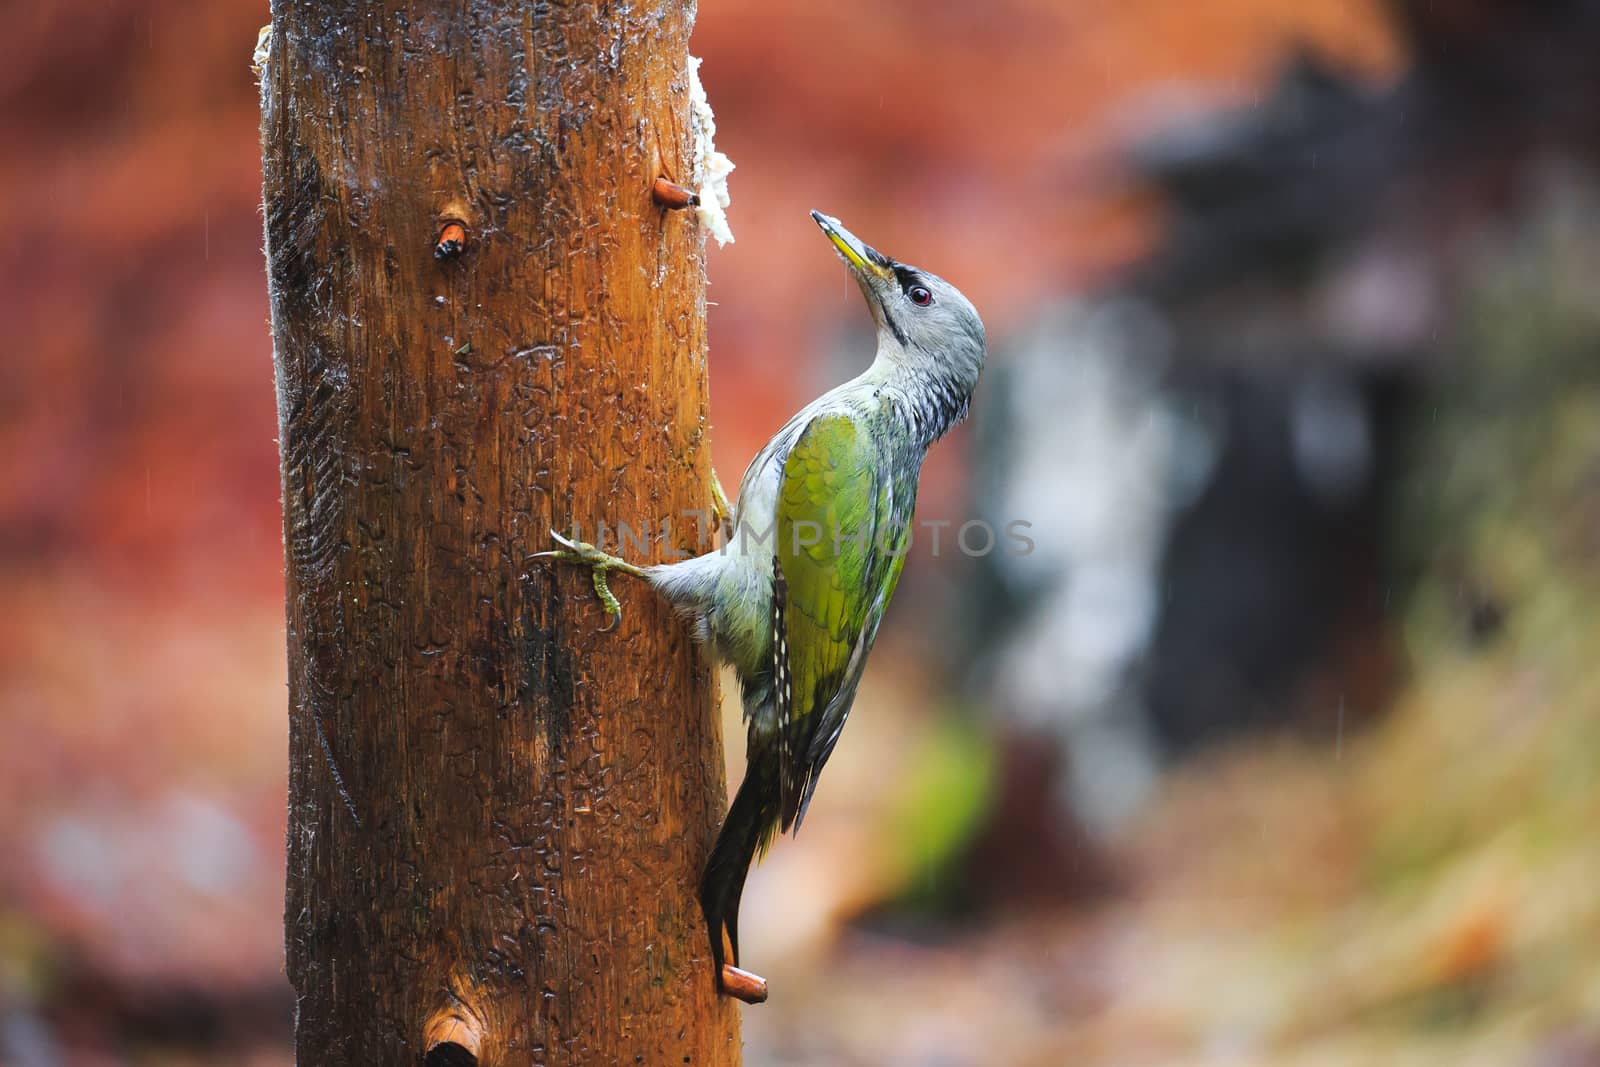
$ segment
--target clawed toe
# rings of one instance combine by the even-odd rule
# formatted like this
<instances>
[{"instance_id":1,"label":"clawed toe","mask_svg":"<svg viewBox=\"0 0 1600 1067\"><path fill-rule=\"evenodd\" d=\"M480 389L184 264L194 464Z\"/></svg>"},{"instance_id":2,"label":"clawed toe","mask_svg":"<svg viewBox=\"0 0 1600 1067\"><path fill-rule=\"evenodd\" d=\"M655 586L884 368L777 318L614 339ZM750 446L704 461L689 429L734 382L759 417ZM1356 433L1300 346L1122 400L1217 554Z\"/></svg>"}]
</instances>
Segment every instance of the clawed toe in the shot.
<instances>
[{"instance_id":1,"label":"clawed toe","mask_svg":"<svg viewBox=\"0 0 1600 1067\"><path fill-rule=\"evenodd\" d=\"M552 528L549 532L552 539L562 547L534 553L525 558L530 559L538 559L545 558L565 560L582 559L582 554L579 544L563 536Z\"/></svg>"},{"instance_id":2,"label":"clawed toe","mask_svg":"<svg viewBox=\"0 0 1600 1067\"><path fill-rule=\"evenodd\" d=\"M541 558L582 565L590 568L594 589L608 617L607 623L599 632L609 632L615 628L620 617L621 606L609 588L608 575L612 570L639 576L644 573L640 568L607 554L595 546L567 538L552 528L549 535L561 547L530 555L529 559Z\"/></svg>"}]
</instances>

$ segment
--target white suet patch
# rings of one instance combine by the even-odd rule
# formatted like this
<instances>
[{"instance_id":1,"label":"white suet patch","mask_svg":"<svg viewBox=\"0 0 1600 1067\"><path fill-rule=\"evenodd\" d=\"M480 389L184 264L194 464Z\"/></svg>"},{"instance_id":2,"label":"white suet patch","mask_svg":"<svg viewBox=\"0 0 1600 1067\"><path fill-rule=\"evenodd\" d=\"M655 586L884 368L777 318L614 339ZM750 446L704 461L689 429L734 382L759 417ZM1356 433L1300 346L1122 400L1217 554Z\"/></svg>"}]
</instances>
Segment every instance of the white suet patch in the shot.
<instances>
[{"instance_id":1,"label":"white suet patch","mask_svg":"<svg viewBox=\"0 0 1600 1067\"><path fill-rule=\"evenodd\" d=\"M698 76L701 59L691 56L687 59L690 91L690 120L694 136L694 180L700 201L697 211L699 222L721 247L734 241L734 237L728 223L726 211L732 200L728 187L728 177L735 166L725 154L717 150L714 143L716 124L707 96Z\"/></svg>"},{"instance_id":2,"label":"white suet patch","mask_svg":"<svg viewBox=\"0 0 1600 1067\"><path fill-rule=\"evenodd\" d=\"M263 77L265 67L270 57L271 45L272 25L268 24L259 30L257 41L253 50L251 68L258 80Z\"/></svg>"}]
</instances>

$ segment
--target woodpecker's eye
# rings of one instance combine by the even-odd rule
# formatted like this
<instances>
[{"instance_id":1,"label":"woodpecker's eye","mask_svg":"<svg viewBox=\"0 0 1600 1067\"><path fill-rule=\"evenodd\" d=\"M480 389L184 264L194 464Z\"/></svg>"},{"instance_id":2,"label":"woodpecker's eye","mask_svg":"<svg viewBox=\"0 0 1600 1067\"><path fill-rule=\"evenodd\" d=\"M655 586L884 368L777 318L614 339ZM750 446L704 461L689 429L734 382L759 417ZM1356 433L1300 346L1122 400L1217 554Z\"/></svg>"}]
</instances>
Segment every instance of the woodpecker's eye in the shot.
<instances>
[{"instance_id":1,"label":"woodpecker's eye","mask_svg":"<svg viewBox=\"0 0 1600 1067\"><path fill-rule=\"evenodd\" d=\"M907 294L909 298L916 306L925 307L931 304L933 300L933 296L928 288L921 286L914 286L908 290Z\"/></svg>"}]
</instances>

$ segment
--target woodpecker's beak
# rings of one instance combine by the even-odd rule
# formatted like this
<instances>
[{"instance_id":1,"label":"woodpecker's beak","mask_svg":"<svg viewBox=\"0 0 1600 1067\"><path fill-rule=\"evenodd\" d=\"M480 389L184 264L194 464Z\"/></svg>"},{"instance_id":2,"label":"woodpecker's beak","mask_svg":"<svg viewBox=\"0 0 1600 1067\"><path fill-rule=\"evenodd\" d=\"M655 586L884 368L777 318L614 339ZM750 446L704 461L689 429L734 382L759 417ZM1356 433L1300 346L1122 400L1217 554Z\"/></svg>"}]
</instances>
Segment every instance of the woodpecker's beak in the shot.
<instances>
[{"instance_id":1,"label":"woodpecker's beak","mask_svg":"<svg viewBox=\"0 0 1600 1067\"><path fill-rule=\"evenodd\" d=\"M842 257L863 282L875 279L889 281L893 276L889 259L848 231L838 220L813 210L811 216L828 237Z\"/></svg>"}]
</instances>

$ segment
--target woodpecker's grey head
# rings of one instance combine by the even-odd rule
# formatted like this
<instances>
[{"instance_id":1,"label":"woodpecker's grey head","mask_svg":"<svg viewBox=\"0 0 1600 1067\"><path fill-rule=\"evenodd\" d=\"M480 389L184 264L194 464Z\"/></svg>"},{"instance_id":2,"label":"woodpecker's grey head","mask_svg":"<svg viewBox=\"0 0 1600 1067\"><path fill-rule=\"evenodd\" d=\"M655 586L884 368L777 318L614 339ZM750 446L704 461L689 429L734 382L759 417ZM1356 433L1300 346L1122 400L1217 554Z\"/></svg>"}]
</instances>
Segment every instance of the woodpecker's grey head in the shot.
<instances>
[{"instance_id":1,"label":"woodpecker's grey head","mask_svg":"<svg viewBox=\"0 0 1600 1067\"><path fill-rule=\"evenodd\" d=\"M837 220L814 210L810 213L851 270L877 323L879 332L879 355L922 375L941 408L949 408L949 419L940 418L936 436L963 415L986 357L986 329L972 303L954 286L928 271L895 261L854 236Z\"/></svg>"}]
</instances>

